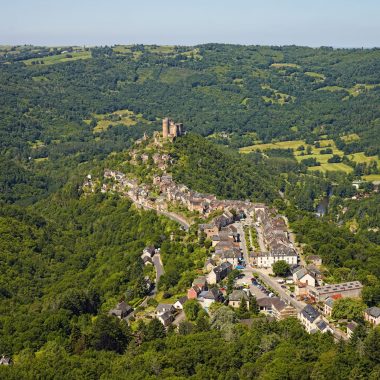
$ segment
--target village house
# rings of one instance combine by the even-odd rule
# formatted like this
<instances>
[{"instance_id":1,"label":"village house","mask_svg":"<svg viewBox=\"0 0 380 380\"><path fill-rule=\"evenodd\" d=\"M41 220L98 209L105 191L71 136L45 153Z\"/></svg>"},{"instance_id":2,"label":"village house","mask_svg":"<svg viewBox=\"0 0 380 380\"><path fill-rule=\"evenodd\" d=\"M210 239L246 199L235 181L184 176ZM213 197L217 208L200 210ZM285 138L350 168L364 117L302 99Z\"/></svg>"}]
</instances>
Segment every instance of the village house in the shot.
<instances>
[{"instance_id":1,"label":"village house","mask_svg":"<svg viewBox=\"0 0 380 380\"><path fill-rule=\"evenodd\" d=\"M349 297L354 298L360 298L363 285L358 281L349 282L337 284L326 285L318 287L308 287L308 296L316 302L324 301L326 298L331 297L335 295L341 294L343 298Z\"/></svg>"},{"instance_id":2,"label":"village house","mask_svg":"<svg viewBox=\"0 0 380 380\"><path fill-rule=\"evenodd\" d=\"M348 337L351 338L354 332L358 325L356 322L352 321L348 323L346 329Z\"/></svg>"},{"instance_id":3,"label":"village house","mask_svg":"<svg viewBox=\"0 0 380 380\"><path fill-rule=\"evenodd\" d=\"M151 246L144 248L142 255L140 256L144 263L144 265L151 264L153 263L152 258L156 252L155 247Z\"/></svg>"},{"instance_id":4,"label":"village house","mask_svg":"<svg viewBox=\"0 0 380 380\"><path fill-rule=\"evenodd\" d=\"M233 267L235 267L239 264L242 259L242 254L239 249L234 248L226 251L223 251L219 254L214 256L218 256L221 261L230 263Z\"/></svg>"},{"instance_id":5,"label":"village house","mask_svg":"<svg viewBox=\"0 0 380 380\"><path fill-rule=\"evenodd\" d=\"M165 312L157 316L157 319L166 327L170 325L171 325L174 320L174 317L172 313L170 312Z\"/></svg>"},{"instance_id":6,"label":"village house","mask_svg":"<svg viewBox=\"0 0 380 380\"><path fill-rule=\"evenodd\" d=\"M199 232L203 232L205 233L207 238L210 239L215 235L218 235L219 230L217 226L216 225L211 223L212 224L200 224L199 227Z\"/></svg>"},{"instance_id":7,"label":"village house","mask_svg":"<svg viewBox=\"0 0 380 380\"><path fill-rule=\"evenodd\" d=\"M198 295L200 294L201 290L200 288L196 286L192 286L187 292L187 298L191 300L193 299L197 299Z\"/></svg>"},{"instance_id":8,"label":"village house","mask_svg":"<svg viewBox=\"0 0 380 380\"><path fill-rule=\"evenodd\" d=\"M228 262L225 262L220 265L216 267L208 274L207 278L207 282L210 284L214 284L218 283L228 276L227 275L232 271L232 264Z\"/></svg>"},{"instance_id":9,"label":"village house","mask_svg":"<svg viewBox=\"0 0 380 380\"><path fill-rule=\"evenodd\" d=\"M120 301L115 308L110 310L108 314L111 315L118 317L119 319L123 319L129 315L133 310L133 308L124 301Z\"/></svg>"},{"instance_id":10,"label":"village house","mask_svg":"<svg viewBox=\"0 0 380 380\"><path fill-rule=\"evenodd\" d=\"M213 258L208 258L205 262L204 269L208 274L216 265L215 260L211 259Z\"/></svg>"},{"instance_id":11,"label":"village house","mask_svg":"<svg viewBox=\"0 0 380 380\"><path fill-rule=\"evenodd\" d=\"M307 261L308 261L312 264L318 266L316 267L320 267L322 264L322 258L320 256L316 255L310 255L307 257Z\"/></svg>"},{"instance_id":12,"label":"village house","mask_svg":"<svg viewBox=\"0 0 380 380\"><path fill-rule=\"evenodd\" d=\"M173 305L174 304L168 304L160 303L162 304L158 304L158 306L156 308L156 314L157 316L161 315L166 312L174 313L175 309Z\"/></svg>"},{"instance_id":13,"label":"village house","mask_svg":"<svg viewBox=\"0 0 380 380\"><path fill-rule=\"evenodd\" d=\"M257 299L257 303L260 311L271 313L272 309L272 299L269 297L263 297Z\"/></svg>"},{"instance_id":14,"label":"village house","mask_svg":"<svg viewBox=\"0 0 380 380\"><path fill-rule=\"evenodd\" d=\"M371 325L376 326L380 325L380 308L375 306L370 308L369 308L364 311L364 319L370 323Z\"/></svg>"},{"instance_id":15,"label":"village house","mask_svg":"<svg viewBox=\"0 0 380 380\"><path fill-rule=\"evenodd\" d=\"M173 304L175 305L173 305L175 309L179 310L183 310L183 305L188 301L188 297L186 296L184 296L180 298Z\"/></svg>"},{"instance_id":16,"label":"village house","mask_svg":"<svg viewBox=\"0 0 380 380\"><path fill-rule=\"evenodd\" d=\"M192 287L198 287L200 290L201 291L207 290L207 286L208 280L207 282L206 276L198 276L198 277L194 279L192 283Z\"/></svg>"},{"instance_id":17,"label":"village house","mask_svg":"<svg viewBox=\"0 0 380 380\"><path fill-rule=\"evenodd\" d=\"M219 302L223 300L222 294L219 289L215 288L209 289L211 290L201 292L198 297L198 301L199 301L203 308L208 309L212 303L217 302Z\"/></svg>"},{"instance_id":18,"label":"village house","mask_svg":"<svg viewBox=\"0 0 380 380\"><path fill-rule=\"evenodd\" d=\"M300 269L293 273L293 280L295 284L299 284L308 285L315 287L316 283L316 281L314 277L309 273L307 269L303 268Z\"/></svg>"},{"instance_id":19,"label":"village house","mask_svg":"<svg viewBox=\"0 0 380 380\"><path fill-rule=\"evenodd\" d=\"M291 317L297 317L297 313L296 309L292 306L285 303L284 301L277 297L273 297L274 298L271 298L272 307L271 305L272 314L276 319L277 320L282 320Z\"/></svg>"},{"instance_id":20,"label":"village house","mask_svg":"<svg viewBox=\"0 0 380 380\"><path fill-rule=\"evenodd\" d=\"M233 307L235 308L239 308L243 299L246 301L247 308L249 308L249 298L246 292L242 290L234 290L228 297L228 305Z\"/></svg>"},{"instance_id":21,"label":"village house","mask_svg":"<svg viewBox=\"0 0 380 380\"><path fill-rule=\"evenodd\" d=\"M338 299L342 298L342 296L341 294L337 294L335 295L334 295L325 299L324 303L324 307L323 314L327 316L331 316L332 314L333 306L335 301Z\"/></svg>"},{"instance_id":22,"label":"village house","mask_svg":"<svg viewBox=\"0 0 380 380\"><path fill-rule=\"evenodd\" d=\"M169 326L174 320L174 314L176 310L174 306L171 304L159 304L156 308L156 316L165 327Z\"/></svg>"},{"instance_id":23,"label":"village house","mask_svg":"<svg viewBox=\"0 0 380 380\"><path fill-rule=\"evenodd\" d=\"M328 332L332 332L332 329L328 325L323 319L320 312L318 311L310 305L306 305L298 314L298 318L308 333L314 333L319 331L323 333Z\"/></svg>"}]
</instances>

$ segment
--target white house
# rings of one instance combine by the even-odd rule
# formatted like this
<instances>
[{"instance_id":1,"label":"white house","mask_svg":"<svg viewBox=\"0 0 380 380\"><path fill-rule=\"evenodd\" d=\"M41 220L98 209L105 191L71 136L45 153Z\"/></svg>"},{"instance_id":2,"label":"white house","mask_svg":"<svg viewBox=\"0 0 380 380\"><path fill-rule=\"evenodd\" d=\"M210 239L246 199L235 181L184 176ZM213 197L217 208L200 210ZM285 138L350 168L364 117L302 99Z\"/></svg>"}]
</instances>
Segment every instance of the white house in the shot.
<instances>
[{"instance_id":1,"label":"white house","mask_svg":"<svg viewBox=\"0 0 380 380\"><path fill-rule=\"evenodd\" d=\"M175 305L173 305L175 309L179 310L183 310L183 305L187 302L188 298L187 296L184 296L180 298L173 304Z\"/></svg>"},{"instance_id":2,"label":"white house","mask_svg":"<svg viewBox=\"0 0 380 380\"><path fill-rule=\"evenodd\" d=\"M261 252L256 254L256 260L255 260L257 267L262 268L271 268L275 262L280 261L284 261L291 265L297 265L298 259L298 255L294 250L290 248L280 252L276 251L266 252Z\"/></svg>"}]
</instances>

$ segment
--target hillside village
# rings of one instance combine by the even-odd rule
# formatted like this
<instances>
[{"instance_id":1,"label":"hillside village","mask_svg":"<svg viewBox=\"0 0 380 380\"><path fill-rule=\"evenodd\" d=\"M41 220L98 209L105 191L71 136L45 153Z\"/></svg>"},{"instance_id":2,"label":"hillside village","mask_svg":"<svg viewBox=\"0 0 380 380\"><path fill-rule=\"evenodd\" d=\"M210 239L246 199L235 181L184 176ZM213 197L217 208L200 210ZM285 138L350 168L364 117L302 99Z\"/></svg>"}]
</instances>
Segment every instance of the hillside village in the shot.
<instances>
[{"instance_id":1,"label":"hillside village","mask_svg":"<svg viewBox=\"0 0 380 380\"><path fill-rule=\"evenodd\" d=\"M203 274L195 278L187 292L172 303L159 303L149 318L158 318L165 327L179 324L184 318L184 305L191 300L196 300L205 312L210 313L213 304L225 304L236 310L254 310L272 318L279 320L289 317L297 317L308 332L331 332L336 339L349 339L357 324L352 321L334 321L331 317L334 304L337 300L344 298L360 299L363 286L359 281L354 281L337 284L328 284L324 282L323 265L320 256L310 255L305 259L300 253L300 249L292 241L286 220L274 209L260 203L238 200L219 200L215 195L199 193L190 189L186 185L176 183L170 172L172 158L168 152L162 149L166 144L170 144L184 133L183 125L165 118L163 122L163 135L156 133L152 140L146 136L136 144L130 155L130 165L137 165L154 167L149 180L143 181L133 173L126 173L119 170L106 169L100 183L89 175L83 185L84 192L93 192L99 190L103 193L113 192L129 198L139 207L155 210L181 223L185 229L189 227L195 218L205 221L197 225L199 240L209 242L211 254L206 260L202 269ZM154 265L157 272L155 284L148 285L152 290L150 298L154 298L156 286L159 281L159 271L163 272L159 247L147 247L141 255L144 265ZM134 313L134 309L122 300L110 313L117 317L129 320ZM380 308L373 307L363 311L363 318L373 325L380 325ZM284 278L273 276L272 266L279 261L287 263L291 272ZM227 286L232 277L233 288ZM257 241L253 244L252 230ZM149 149L155 153L147 153Z\"/></svg>"}]
</instances>

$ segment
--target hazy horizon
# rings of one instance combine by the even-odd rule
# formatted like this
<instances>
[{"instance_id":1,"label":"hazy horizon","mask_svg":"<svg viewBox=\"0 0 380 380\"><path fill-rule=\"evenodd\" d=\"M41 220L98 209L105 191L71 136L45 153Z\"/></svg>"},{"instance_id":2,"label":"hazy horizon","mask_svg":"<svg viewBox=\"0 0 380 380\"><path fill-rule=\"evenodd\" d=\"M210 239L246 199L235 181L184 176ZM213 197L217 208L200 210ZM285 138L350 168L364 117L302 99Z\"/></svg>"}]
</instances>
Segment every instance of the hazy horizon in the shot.
<instances>
[{"instance_id":1,"label":"hazy horizon","mask_svg":"<svg viewBox=\"0 0 380 380\"><path fill-rule=\"evenodd\" d=\"M182 3L172 0L155 1L151 0L142 0L137 3L132 1L112 0L106 2L101 0L62 1L54 0L14 0L13 2L1 5L2 21L0 28L0 45L84 46L143 44L170 45L185 45L189 46L210 43L281 46L292 45L314 47L327 46L337 48L371 48L380 46L380 3L374 0L363 0L359 2L352 0L322 0L318 2L294 0L279 3L274 0L269 0L264 3L253 0L237 0L233 3L226 0L212 0L208 1L194 0L190 3Z\"/></svg>"}]
</instances>

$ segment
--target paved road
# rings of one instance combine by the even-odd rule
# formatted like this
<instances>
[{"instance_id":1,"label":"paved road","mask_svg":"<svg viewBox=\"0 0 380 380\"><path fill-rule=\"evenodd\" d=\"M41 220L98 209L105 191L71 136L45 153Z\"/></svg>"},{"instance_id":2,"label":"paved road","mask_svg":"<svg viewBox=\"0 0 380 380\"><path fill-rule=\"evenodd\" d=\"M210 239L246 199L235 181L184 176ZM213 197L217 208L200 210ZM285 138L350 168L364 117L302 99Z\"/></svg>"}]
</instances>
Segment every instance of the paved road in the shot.
<instances>
[{"instance_id":1,"label":"paved road","mask_svg":"<svg viewBox=\"0 0 380 380\"><path fill-rule=\"evenodd\" d=\"M164 273L164 268L162 263L161 258L159 253L157 253L153 256L152 260L155 267L156 273L156 284L158 284L160 278Z\"/></svg>"},{"instance_id":2,"label":"paved road","mask_svg":"<svg viewBox=\"0 0 380 380\"><path fill-rule=\"evenodd\" d=\"M139 207L157 212L157 213L165 216L172 220L173 220L178 223L187 231L190 227L190 223L183 217L175 213L162 211L150 206L146 205L144 205L135 201L133 202Z\"/></svg>"}]
</instances>

